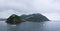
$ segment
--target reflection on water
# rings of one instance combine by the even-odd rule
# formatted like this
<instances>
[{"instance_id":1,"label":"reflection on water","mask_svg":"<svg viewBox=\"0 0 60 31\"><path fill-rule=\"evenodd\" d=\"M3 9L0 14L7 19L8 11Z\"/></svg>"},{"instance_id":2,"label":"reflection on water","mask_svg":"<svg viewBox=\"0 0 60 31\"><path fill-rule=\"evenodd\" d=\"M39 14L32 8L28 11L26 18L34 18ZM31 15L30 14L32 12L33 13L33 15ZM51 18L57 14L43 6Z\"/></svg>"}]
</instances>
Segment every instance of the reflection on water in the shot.
<instances>
[{"instance_id":1,"label":"reflection on water","mask_svg":"<svg viewBox=\"0 0 60 31\"><path fill-rule=\"evenodd\" d=\"M50 21L42 22L38 23L40 22L26 22L19 24L15 26L13 26L9 24L5 23L5 21L0 21L0 31L60 31L60 24L59 26L60 22L54 21Z\"/></svg>"}]
</instances>

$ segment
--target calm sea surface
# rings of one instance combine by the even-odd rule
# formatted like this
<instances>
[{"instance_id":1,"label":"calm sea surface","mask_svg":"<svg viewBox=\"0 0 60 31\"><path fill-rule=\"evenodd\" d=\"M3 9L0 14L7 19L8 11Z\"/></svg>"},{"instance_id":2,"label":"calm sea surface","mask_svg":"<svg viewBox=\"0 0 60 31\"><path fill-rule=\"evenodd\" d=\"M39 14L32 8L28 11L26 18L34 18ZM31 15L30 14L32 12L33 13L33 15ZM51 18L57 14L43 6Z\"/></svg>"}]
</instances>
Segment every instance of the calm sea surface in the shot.
<instances>
[{"instance_id":1,"label":"calm sea surface","mask_svg":"<svg viewBox=\"0 0 60 31\"><path fill-rule=\"evenodd\" d=\"M0 21L0 31L60 31L60 21L52 21L40 22L24 22L20 24L16 25L11 25L4 22L6 21Z\"/></svg>"}]
</instances>

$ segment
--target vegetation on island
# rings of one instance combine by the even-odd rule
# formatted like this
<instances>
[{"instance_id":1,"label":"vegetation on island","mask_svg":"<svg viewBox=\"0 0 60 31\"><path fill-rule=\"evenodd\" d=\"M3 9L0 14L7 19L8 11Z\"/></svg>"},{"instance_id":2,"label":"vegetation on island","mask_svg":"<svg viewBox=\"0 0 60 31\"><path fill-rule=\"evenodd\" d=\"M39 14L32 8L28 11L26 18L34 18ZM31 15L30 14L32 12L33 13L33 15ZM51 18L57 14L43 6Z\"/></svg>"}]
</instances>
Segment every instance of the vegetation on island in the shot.
<instances>
[{"instance_id":1,"label":"vegetation on island","mask_svg":"<svg viewBox=\"0 0 60 31\"><path fill-rule=\"evenodd\" d=\"M26 20L27 21L38 22L49 21L49 19L41 14L37 13L38 14L32 14L26 15L22 15L21 18Z\"/></svg>"},{"instance_id":2,"label":"vegetation on island","mask_svg":"<svg viewBox=\"0 0 60 31\"><path fill-rule=\"evenodd\" d=\"M22 22L29 21L34 22L38 22L49 21L49 19L41 14L37 13L38 14L34 14L24 15L19 16L14 14L9 17L6 22L12 24L18 24Z\"/></svg>"},{"instance_id":3,"label":"vegetation on island","mask_svg":"<svg viewBox=\"0 0 60 31\"><path fill-rule=\"evenodd\" d=\"M8 18L6 22L12 24L17 24L21 22L22 22L20 16L18 16L14 14L12 15Z\"/></svg>"}]
</instances>

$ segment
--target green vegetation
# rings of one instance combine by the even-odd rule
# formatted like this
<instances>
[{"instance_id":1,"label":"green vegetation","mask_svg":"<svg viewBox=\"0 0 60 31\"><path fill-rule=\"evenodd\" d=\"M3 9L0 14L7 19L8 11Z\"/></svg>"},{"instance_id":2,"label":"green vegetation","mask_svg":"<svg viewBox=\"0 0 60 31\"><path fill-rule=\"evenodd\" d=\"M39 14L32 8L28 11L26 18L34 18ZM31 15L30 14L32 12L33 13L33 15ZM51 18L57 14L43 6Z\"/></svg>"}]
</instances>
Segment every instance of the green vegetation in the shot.
<instances>
[{"instance_id":1,"label":"green vegetation","mask_svg":"<svg viewBox=\"0 0 60 31\"><path fill-rule=\"evenodd\" d=\"M14 14L12 15L8 18L6 22L12 24L16 24L21 22L21 18L18 16Z\"/></svg>"}]
</instances>

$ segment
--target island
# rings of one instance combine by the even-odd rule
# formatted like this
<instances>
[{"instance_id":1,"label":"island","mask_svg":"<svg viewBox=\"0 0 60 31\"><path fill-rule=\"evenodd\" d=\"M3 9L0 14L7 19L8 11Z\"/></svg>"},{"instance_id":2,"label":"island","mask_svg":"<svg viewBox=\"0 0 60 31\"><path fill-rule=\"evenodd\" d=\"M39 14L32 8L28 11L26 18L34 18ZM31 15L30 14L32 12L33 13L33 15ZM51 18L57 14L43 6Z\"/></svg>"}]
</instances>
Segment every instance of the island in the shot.
<instances>
[{"instance_id":1,"label":"island","mask_svg":"<svg viewBox=\"0 0 60 31\"><path fill-rule=\"evenodd\" d=\"M14 14L12 15L7 19L6 23L13 24L18 24L22 22L24 22L21 18L21 17Z\"/></svg>"},{"instance_id":2,"label":"island","mask_svg":"<svg viewBox=\"0 0 60 31\"><path fill-rule=\"evenodd\" d=\"M39 22L50 21L47 17L39 13L35 14L31 14L27 15L25 14L20 16L13 14L8 18L7 17L7 21L6 22L10 24L19 24L19 23L27 21L32 22Z\"/></svg>"},{"instance_id":3,"label":"island","mask_svg":"<svg viewBox=\"0 0 60 31\"><path fill-rule=\"evenodd\" d=\"M35 22L39 22L50 21L47 17L39 13L35 13L37 14L33 14L25 15L25 14L21 16L21 18L27 21Z\"/></svg>"}]
</instances>

